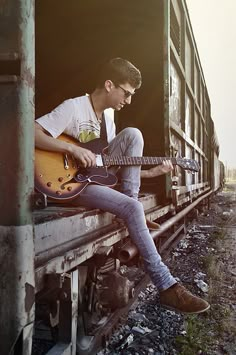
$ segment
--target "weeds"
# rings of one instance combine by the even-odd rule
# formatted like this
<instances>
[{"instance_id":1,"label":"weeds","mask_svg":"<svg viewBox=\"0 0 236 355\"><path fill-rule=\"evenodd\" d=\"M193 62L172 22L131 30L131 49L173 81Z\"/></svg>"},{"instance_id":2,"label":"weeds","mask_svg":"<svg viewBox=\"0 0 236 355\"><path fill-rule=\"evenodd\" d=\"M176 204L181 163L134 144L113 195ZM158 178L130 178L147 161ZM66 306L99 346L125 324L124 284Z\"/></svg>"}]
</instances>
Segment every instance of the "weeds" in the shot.
<instances>
[{"instance_id":1,"label":"weeds","mask_svg":"<svg viewBox=\"0 0 236 355\"><path fill-rule=\"evenodd\" d=\"M224 228L219 228L211 237L211 239L209 247L213 249L213 253L206 255L201 258L204 271L207 275L209 288L208 293L208 300L211 305L210 311L202 316L186 316L185 323L185 328L186 334L176 338L176 343L179 349L179 354L182 355L214 354L210 350L217 346L221 337L225 334L230 334L233 338L236 333L235 326L233 330L229 305L224 303L224 284L226 283L227 275L224 263L219 255L214 254L214 250L221 252L224 241L227 234Z\"/></svg>"},{"instance_id":2,"label":"weeds","mask_svg":"<svg viewBox=\"0 0 236 355\"><path fill-rule=\"evenodd\" d=\"M190 355L188 354L194 355L201 354L206 351L209 343L210 339L205 330L205 327L202 321L201 322L197 316L187 316L185 323L186 335L184 336L177 336L176 341L177 345L179 345L181 349L180 351L180 355Z\"/></svg>"}]
</instances>

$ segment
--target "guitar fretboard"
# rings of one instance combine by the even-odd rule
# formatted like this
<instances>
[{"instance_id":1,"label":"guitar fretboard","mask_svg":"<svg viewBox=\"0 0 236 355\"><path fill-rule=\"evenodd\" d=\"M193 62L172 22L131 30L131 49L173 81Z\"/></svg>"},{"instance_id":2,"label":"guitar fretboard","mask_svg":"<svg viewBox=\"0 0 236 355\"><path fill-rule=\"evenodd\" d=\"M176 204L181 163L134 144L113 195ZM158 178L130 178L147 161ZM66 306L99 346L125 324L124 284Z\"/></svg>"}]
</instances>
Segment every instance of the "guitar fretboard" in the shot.
<instances>
[{"instance_id":1,"label":"guitar fretboard","mask_svg":"<svg viewBox=\"0 0 236 355\"><path fill-rule=\"evenodd\" d=\"M173 165L177 165L177 161L175 157L170 158L164 157L139 157L119 156L113 156L115 157L109 156L103 156L103 162L105 166L115 166L119 165L119 166L140 165L159 165L163 163L165 161L169 161L170 159Z\"/></svg>"}]
</instances>

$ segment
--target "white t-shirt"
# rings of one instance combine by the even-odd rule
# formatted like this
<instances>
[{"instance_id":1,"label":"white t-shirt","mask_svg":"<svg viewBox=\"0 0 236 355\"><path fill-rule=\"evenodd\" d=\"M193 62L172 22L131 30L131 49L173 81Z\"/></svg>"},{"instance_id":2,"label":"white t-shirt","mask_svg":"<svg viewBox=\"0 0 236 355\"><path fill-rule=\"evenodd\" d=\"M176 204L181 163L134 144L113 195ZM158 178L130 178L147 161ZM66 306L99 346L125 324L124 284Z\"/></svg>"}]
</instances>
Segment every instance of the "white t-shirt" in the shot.
<instances>
[{"instance_id":1,"label":"white t-shirt","mask_svg":"<svg viewBox=\"0 0 236 355\"><path fill-rule=\"evenodd\" d=\"M81 143L85 143L93 139L100 137L100 126L90 101L88 94L83 96L66 100L51 112L41 117L36 120L39 124L55 138L64 133L75 138ZM115 136L114 112L111 108L104 111L105 123L106 121L107 136L108 144Z\"/></svg>"}]
</instances>

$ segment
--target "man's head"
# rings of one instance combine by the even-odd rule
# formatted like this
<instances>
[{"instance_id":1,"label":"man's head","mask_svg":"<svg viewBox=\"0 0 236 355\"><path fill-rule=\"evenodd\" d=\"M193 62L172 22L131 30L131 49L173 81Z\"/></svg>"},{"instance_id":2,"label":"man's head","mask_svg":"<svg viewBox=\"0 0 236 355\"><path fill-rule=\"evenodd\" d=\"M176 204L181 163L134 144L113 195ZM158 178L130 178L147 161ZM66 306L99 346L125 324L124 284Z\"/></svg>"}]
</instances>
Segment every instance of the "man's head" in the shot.
<instances>
[{"instance_id":1,"label":"man's head","mask_svg":"<svg viewBox=\"0 0 236 355\"><path fill-rule=\"evenodd\" d=\"M140 88L142 81L141 74L139 70L132 63L127 60L120 58L113 58L104 65L101 70L99 74L98 73L97 87L103 88L106 80L110 80L117 86L128 83L132 88L136 89Z\"/></svg>"},{"instance_id":2,"label":"man's head","mask_svg":"<svg viewBox=\"0 0 236 355\"><path fill-rule=\"evenodd\" d=\"M102 68L98 75L97 86L96 84L97 89L105 89L106 95L106 103L115 110L119 110L124 107L124 105L131 103L131 98L134 94L136 89L140 88L142 82L141 73L132 63L127 60L120 58L114 58L107 62Z\"/></svg>"}]
</instances>

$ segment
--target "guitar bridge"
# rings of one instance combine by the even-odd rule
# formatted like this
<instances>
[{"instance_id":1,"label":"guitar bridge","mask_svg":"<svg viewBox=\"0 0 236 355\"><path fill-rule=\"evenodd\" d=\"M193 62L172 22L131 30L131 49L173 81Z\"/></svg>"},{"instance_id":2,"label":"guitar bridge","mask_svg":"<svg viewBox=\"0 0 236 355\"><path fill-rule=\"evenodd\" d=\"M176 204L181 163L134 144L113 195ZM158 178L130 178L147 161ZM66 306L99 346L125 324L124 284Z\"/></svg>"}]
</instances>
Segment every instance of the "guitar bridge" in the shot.
<instances>
[{"instance_id":1,"label":"guitar bridge","mask_svg":"<svg viewBox=\"0 0 236 355\"><path fill-rule=\"evenodd\" d=\"M64 167L67 171L69 168L68 161L68 157L66 153L64 156Z\"/></svg>"}]
</instances>

